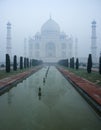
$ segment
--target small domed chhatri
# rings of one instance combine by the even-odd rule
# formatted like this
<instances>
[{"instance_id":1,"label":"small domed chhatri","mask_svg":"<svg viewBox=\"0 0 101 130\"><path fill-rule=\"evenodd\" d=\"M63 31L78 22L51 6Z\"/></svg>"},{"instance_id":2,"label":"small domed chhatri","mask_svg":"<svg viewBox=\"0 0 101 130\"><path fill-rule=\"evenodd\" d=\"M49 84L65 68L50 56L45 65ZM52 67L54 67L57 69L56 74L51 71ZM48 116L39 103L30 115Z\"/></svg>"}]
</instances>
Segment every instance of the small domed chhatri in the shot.
<instances>
[{"instance_id":1,"label":"small domed chhatri","mask_svg":"<svg viewBox=\"0 0 101 130\"><path fill-rule=\"evenodd\" d=\"M92 24L96 24L96 21L94 20L93 19Z\"/></svg>"},{"instance_id":2,"label":"small domed chhatri","mask_svg":"<svg viewBox=\"0 0 101 130\"><path fill-rule=\"evenodd\" d=\"M29 39L29 48L30 48L29 52L29 56L31 59L35 58L33 59L43 60L45 62L56 62L62 59L64 59L72 57L72 44L73 42L72 37L67 37L66 33L60 32L60 28L57 22L55 22L50 16L50 19L49 19L43 24L41 28L41 32L35 34L35 36Z\"/></svg>"}]
</instances>

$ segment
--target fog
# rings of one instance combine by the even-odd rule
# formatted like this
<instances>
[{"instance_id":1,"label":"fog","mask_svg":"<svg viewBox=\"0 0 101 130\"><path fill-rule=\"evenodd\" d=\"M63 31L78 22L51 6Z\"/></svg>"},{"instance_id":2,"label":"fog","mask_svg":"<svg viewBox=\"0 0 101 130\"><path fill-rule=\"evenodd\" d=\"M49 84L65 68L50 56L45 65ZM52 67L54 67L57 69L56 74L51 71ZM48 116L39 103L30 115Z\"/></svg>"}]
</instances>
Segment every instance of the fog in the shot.
<instances>
[{"instance_id":1,"label":"fog","mask_svg":"<svg viewBox=\"0 0 101 130\"><path fill-rule=\"evenodd\" d=\"M12 54L15 54L19 56L24 54L24 38L28 38L34 36L36 32L40 32L41 31L41 27L49 18L51 13L52 20L53 19L59 24L61 31L64 31L67 35L71 36L72 34L74 42L76 37L78 38L78 55L81 57L87 57L91 50L90 48L91 46L91 22L96 19L97 25L97 55L99 55L101 48L101 0L0 0L0 62L4 59L4 55L6 51L6 35L7 31L6 29L7 25L6 25L8 21L12 24ZM75 45L76 44L72 45L75 46Z\"/></svg>"}]
</instances>

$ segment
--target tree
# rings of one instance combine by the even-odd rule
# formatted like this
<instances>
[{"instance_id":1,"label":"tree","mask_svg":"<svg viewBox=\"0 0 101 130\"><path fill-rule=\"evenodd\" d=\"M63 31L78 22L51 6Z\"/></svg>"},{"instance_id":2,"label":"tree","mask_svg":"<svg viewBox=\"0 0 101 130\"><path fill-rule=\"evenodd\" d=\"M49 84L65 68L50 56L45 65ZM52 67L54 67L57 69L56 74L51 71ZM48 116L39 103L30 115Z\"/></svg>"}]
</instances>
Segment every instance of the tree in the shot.
<instances>
[{"instance_id":1,"label":"tree","mask_svg":"<svg viewBox=\"0 0 101 130\"><path fill-rule=\"evenodd\" d=\"M20 57L20 69L23 69L23 57Z\"/></svg>"},{"instance_id":2,"label":"tree","mask_svg":"<svg viewBox=\"0 0 101 130\"><path fill-rule=\"evenodd\" d=\"M72 57L72 68L74 68L74 57Z\"/></svg>"},{"instance_id":3,"label":"tree","mask_svg":"<svg viewBox=\"0 0 101 130\"><path fill-rule=\"evenodd\" d=\"M78 71L79 67L79 60L80 59L76 58L76 68Z\"/></svg>"},{"instance_id":4,"label":"tree","mask_svg":"<svg viewBox=\"0 0 101 130\"><path fill-rule=\"evenodd\" d=\"M101 57L100 55L99 62L99 72L101 75Z\"/></svg>"},{"instance_id":5,"label":"tree","mask_svg":"<svg viewBox=\"0 0 101 130\"><path fill-rule=\"evenodd\" d=\"M29 69L29 58L25 59L27 60L27 66Z\"/></svg>"},{"instance_id":6,"label":"tree","mask_svg":"<svg viewBox=\"0 0 101 130\"><path fill-rule=\"evenodd\" d=\"M17 69L17 57L18 56L14 55L13 66L13 70L16 71Z\"/></svg>"},{"instance_id":7,"label":"tree","mask_svg":"<svg viewBox=\"0 0 101 130\"><path fill-rule=\"evenodd\" d=\"M68 58L67 61L67 68L69 66L68 63Z\"/></svg>"},{"instance_id":8,"label":"tree","mask_svg":"<svg viewBox=\"0 0 101 130\"><path fill-rule=\"evenodd\" d=\"M71 58L70 59L70 68L74 68L74 57L73 57Z\"/></svg>"},{"instance_id":9,"label":"tree","mask_svg":"<svg viewBox=\"0 0 101 130\"><path fill-rule=\"evenodd\" d=\"M25 57L24 59L24 68L28 67L27 66L27 61Z\"/></svg>"},{"instance_id":10,"label":"tree","mask_svg":"<svg viewBox=\"0 0 101 130\"><path fill-rule=\"evenodd\" d=\"M9 73L10 71L10 58L9 54L6 54L6 72Z\"/></svg>"},{"instance_id":11,"label":"tree","mask_svg":"<svg viewBox=\"0 0 101 130\"><path fill-rule=\"evenodd\" d=\"M70 58L70 68L72 68L72 58Z\"/></svg>"},{"instance_id":12,"label":"tree","mask_svg":"<svg viewBox=\"0 0 101 130\"><path fill-rule=\"evenodd\" d=\"M32 65L32 60L30 58L30 68Z\"/></svg>"},{"instance_id":13,"label":"tree","mask_svg":"<svg viewBox=\"0 0 101 130\"><path fill-rule=\"evenodd\" d=\"M90 73L91 73L92 65L92 56L93 55L89 54L87 65L87 72Z\"/></svg>"}]
</instances>

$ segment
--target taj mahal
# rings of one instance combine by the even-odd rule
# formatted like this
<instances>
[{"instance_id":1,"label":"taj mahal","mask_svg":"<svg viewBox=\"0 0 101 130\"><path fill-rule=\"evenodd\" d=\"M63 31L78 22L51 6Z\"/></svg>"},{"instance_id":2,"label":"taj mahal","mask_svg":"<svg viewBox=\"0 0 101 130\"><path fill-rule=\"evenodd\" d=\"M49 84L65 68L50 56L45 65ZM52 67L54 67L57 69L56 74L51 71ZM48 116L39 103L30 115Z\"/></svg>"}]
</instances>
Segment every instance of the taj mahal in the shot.
<instances>
[{"instance_id":1,"label":"taj mahal","mask_svg":"<svg viewBox=\"0 0 101 130\"><path fill-rule=\"evenodd\" d=\"M30 59L31 59L35 58L33 59L43 60L45 62L56 62L60 60L60 59L64 59L68 58L68 59L72 57L73 40L71 36L70 38L66 33L60 31L60 27L59 27L58 23L56 23L50 16L49 20L48 20L42 25L41 30L41 31L36 33L34 37L29 38L29 55Z\"/></svg>"}]
</instances>

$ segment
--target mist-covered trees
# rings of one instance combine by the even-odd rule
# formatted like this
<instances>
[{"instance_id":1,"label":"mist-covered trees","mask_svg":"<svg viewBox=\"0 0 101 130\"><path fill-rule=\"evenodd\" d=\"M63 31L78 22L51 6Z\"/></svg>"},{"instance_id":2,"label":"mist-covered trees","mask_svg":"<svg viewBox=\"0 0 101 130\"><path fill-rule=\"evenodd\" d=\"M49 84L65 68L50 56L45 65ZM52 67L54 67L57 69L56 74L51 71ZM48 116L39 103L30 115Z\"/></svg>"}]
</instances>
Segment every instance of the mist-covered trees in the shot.
<instances>
[{"instance_id":1,"label":"mist-covered trees","mask_svg":"<svg viewBox=\"0 0 101 130\"><path fill-rule=\"evenodd\" d=\"M87 72L90 73L91 73L92 65L92 55L90 53L88 57L87 68Z\"/></svg>"},{"instance_id":2,"label":"mist-covered trees","mask_svg":"<svg viewBox=\"0 0 101 130\"><path fill-rule=\"evenodd\" d=\"M57 63L64 66L67 67L69 66L68 59L65 59L61 60Z\"/></svg>"},{"instance_id":3,"label":"mist-covered trees","mask_svg":"<svg viewBox=\"0 0 101 130\"><path fill-rule=\"evenodd\" d=\"M79 69L79 59L77 57L76 62L75 64L74 57L72 57L71 59L70 57L70 61L69 63L68 59L64 59L59 61L58 64L62 65L66 67L69 67L75 69L73 68Z\"/></svg>"},{"instance_id":4,"label":"mist-covered trees","mask_svg":"<svg viewBox=\"0 0 101 130\"><path fill-rule=\"evenodd\" d=\"M79 60L80 59L76 58L76 68L78 71L79 67Z\"/></svg>"},{"instance_id":5,"label":"mist-covered trees","mask_svg":"<svg viewBox=\"0 0 101 130\"><path fill-rule=\"evenodd\" d=\"M21 55L20 60L20 69L23 69L23 57Z\"/></svg>"},{"instance_id":6,"label":"mist-covered trees","mask_svg":"<svg viewBox=\"0 0 101 130\"><path fill-rule=\"evenodd\" d=\"M5 57L5 66L4 64L5 70L7 73L11 71L11 69L15 71L17 71L17 67L19 69L26 69L27 68L36 66L44 64L43 63L43 61L35 59L30 59L25 57L24 59L21 55L20 58L20 59L17 64L17 57L15 54L13 58L13 63L11 63L9 54L6 54Z\"/></svg>"},{"instance_id":7,"label":"mist-covered trees","mask_svg":"<svg viewBox=\"0 0 101 130\"><path fill-rule=\"evenodd\" d=\"M70 58L70 68L73 68L74 70L74 57Z\"/></svg>"},{"instance_id":8,"label":"mist-covered trees","mask_svg":"<svg viewBox=\"0 0 101 130\"><path fill-rule=\"evenodd\" d=\"M101 55L99 58L99 72L101 75Z\"/></svg>"},{"instance_id":9,"label":"mist-covered trees","mask_svg":"<svg viewBox=\"0 0 101 130\"><path fill-rule=\"evenodd\" d=\"M24 68L28 67L27 66L27 61L25 56L24 61Z\"/></svg>"},{"instance_id":10,"label":"mist-covered trees","mask_svg":"<svg viewBox=\"0 0 101 130\"><path fill-rule=\"evenodd\" d=\"M27 68L29 68L29 58L26 59Z\"/></svg>"},{"instance_id":11,"label":"mist-covered trees","mask_svg":"<svg viewBox=\"0 0 101 130\"><path fill-rule=\"evenodd\" d=\"M7 73L10 72L10 58L9 54L6 54L6 71Z\"/></svg>"},{"instance_id":12,"label":"mist-covered trees","mask_svg":"<svg viewBox=\"0 0 101 130\"><path fill-rule=\"evenodd\" d=\"M18 56L14 55L13 64L13 70L16 71L17 69L17 57Z\"/></svg>"}]
</instances>

